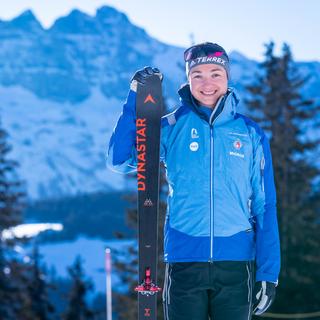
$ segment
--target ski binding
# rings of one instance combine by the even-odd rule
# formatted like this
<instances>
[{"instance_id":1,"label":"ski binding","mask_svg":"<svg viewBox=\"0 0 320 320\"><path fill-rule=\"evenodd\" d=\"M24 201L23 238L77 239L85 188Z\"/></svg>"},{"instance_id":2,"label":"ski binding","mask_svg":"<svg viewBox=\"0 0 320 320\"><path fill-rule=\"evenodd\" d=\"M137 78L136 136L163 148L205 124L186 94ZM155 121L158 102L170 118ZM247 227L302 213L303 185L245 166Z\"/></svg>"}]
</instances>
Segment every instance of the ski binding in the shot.
<instances>
[{"instance_id":1,"label":"ski binding","mask_svg":"<svg viewBox=\"0 0 320 320\"><path fill-rule=\"evenodd\" d=\"M154 284L151 279L151 272L150 268L146 268L145 273L145 278L142 283L135 288L135 291L143 295L147 295L146 296L157 294L156 293L161 291L161 288Z\"/></svg>"}]
</instances>

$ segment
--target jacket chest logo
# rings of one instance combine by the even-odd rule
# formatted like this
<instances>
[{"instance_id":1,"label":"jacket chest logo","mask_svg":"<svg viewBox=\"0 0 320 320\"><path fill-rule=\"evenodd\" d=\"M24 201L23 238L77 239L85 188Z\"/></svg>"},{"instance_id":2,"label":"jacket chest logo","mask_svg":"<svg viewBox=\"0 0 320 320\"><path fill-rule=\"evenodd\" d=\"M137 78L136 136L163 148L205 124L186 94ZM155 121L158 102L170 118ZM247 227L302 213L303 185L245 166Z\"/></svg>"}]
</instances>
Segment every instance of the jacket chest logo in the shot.
<instances>
[{"instance_id":1,"label":"jacket chest logo","mask_svg":"<svg viewBox=\"0 0 320 320\"><path fill-rule=\"evenodd\" d=\"M194 152L196 152L199 148L199 143L195 141L192 141L189 146L190 150ZM199 135L197 130L196 128L192 128L191 131L190 135L192 140L199 139Z\"/></svg>"},{"instance_id":2,"label":"jacket chest logo","mask_svg":"<svg viewBox=\"0 0 320 320\"><path fill-rule=\"evenodd\" d=\"M241 149L243 145L241 141L238 139L233 142L233 146L236 150L240 150Z\"/></svg>"},{"instance_id":3,"label":"jacket chest logo","mask_svg":"<svg viewBox=\"0 0 320 320\"><path fill-rule=\"evenodd\" d=\"M191 139L198 139L199 137L197 130L198 129L192 128L191 131Z\"/></svg>"},{"instance_id":4,"label":"jacket chest logo","mask_svg":"<svg viewBox=\"0 0 320 320\"><path fill-rule=\"evenodd\" d=\"M242 141L240 139L236 139L233 143L233 148L234 148L233 150L229 152L229 155L238 157L242 158L246 157L244 155L244 153L238 152L242 150L243 145Z\"/></svg>"}]
</instances>

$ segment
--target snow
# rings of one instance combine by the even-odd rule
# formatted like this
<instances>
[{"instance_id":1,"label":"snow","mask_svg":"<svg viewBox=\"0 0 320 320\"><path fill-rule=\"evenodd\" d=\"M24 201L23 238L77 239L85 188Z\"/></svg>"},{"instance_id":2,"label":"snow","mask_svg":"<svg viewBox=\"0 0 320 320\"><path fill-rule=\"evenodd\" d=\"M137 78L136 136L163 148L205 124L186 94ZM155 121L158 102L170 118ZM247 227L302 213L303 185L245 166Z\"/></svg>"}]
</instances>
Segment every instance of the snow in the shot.
<instances>
[{"instance_id":1,"label":"snow","mask_svg":"<svg viewBox=\"0 0 320 320\"><path fill-rule=\"evenodd\" d=\"M166 46L168 47L163 47L163 49L154 56L154 62L155 66L159 68L165 75L170 74L173 70L177 70L169 79L178 83L185 79L186 80L185 70L184 66L183 57L183 49L178 47L172 47ZM179 69L179 63L183 67Z\"/></svg>"},{"instance_id":2,"label":"snow","mask_svg":"<svg viewBox=\"0 0 320 320\"><path fill-rule=\"evenodd\" d=\"M111 135L113 127L122 109L121 102L114 98L106 99L99 89L93 89L90 97L82 103L75 105L68 103L61 103L40 99L30 92L17 86L11 87L0 87L2 124L9 134L9 142L13 147L10 157L17 160L20 165L18 172L19 176L27 182L27 189L29 197L33 199L107 190L119 190L124 188L124 177L106 169L105 162L108 141Z\"/></svg>"},{"instance_id":3,"label":"snow","mask_svg":"<svg viewBox=\"0 0 320 320\"><path fill-rule=\"evenodd\" d=\"M68 267L72 266L77 256L81 256L83 262L83 266L86 276L92 280L96 293L104 293L105 289L105 282L106 252L109 252L111 257L111 277L114 291L123 291L127 290L126 285L121 282L117 273L112 267L112 260L123 261L130 261L131 257L127 257L127 248L133 246L137 245L136 240L128 239L116 240L118 239L105 240L89 238L80 236L76 240L42 244L38 243L39 247L39 252L43 262L48 270L54 270L56 275L60 278L68 278ZM31 238L36 237L39 233L51 230L59 232L64 228L60 223L32 223L28 224L22 224L4 231L3 230L2 237L9 240L13 235L20 238L25 237ZM24 262L30 262L30 256L33 249L32 241L23 247L16 245L15 250L22 257Z\"/></svg>"},{"instance_id":4,"label":"snow","mask_svg":"<svg viewBox=\"0 0 320 320\"><path fill-rule=\"evenodd\" d=\"M63 229L63 225L59 223L32 223L28 224L23 224L7 229L3 230L2 234L1 235L2 239L7 240L14 238L14 237L19 238L25 238L23 237L29 238L37 236L39 233L50 230L53 231L62 231Z\"/></svg>"}]
</instances>

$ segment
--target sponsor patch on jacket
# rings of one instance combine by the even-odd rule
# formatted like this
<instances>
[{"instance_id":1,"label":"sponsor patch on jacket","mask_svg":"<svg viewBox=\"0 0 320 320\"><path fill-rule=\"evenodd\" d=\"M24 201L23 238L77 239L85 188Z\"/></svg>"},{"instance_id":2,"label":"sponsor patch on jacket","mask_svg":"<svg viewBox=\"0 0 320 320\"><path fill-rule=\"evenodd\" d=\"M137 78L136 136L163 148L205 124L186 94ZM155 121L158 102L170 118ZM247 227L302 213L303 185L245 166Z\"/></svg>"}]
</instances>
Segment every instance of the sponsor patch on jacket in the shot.
<instances>
[{"instance_id":1,"label":"sponsor patch on jacket","mask_svg":"<svg viewBox=\"0 0 320 320\"><path fill-rule=\"evenodd\" d=\"M239 158L244 158L244 154L242 154L238 152L235 152L231 151L228 153L232 156L241 157Z\"/></svg>"},{"instance_id":2,"label":"sponsor patch on jacket","mask_svg":"<svg viewBox=\"0 0 320 320\"><path fill-rule=\"evenodd\" d=\"M199 144L196 142L192 142L189 147L191 151L195 152L196 151L199 149Z\"/></svg>"},{"instance_id":3,"label":"sponsor patch on jacket","mask_svg":"<svg viewBox=\"0 0 320 320\"><path fill-rule=\"evenodd\" d=\"M241 149L242 145L242 144L241 140L237 139L238 140L235 140L233 144L234 148L238 150Z\"/></svg>"}]
</instances>

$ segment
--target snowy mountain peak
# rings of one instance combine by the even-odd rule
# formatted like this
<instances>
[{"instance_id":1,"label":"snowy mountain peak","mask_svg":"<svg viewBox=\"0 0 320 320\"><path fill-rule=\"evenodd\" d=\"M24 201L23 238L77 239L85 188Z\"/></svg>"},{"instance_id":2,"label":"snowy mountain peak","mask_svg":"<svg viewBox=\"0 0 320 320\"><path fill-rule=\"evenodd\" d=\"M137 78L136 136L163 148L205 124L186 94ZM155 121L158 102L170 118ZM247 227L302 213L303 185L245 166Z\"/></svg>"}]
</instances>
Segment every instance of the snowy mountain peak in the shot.
<instances>
[{"instance_id":1,"label":"snowy mountain peak","mask_svg":"<svg viewBox=\"0 0 320 320\"><path fill-rule=\"evenodd\" d=\"M251 60L249 59L244 55L241 52L234 50L229 54L230 61L233 62L237 61L238 62L248 62Z\"/></svg>"},{"instance_id":2,"label":"snowy mountain peak","mask_svg":"<svg viewBox=\"0 0 320 320\"><path fill-rule=\"evenodd\" d=\"M97 32L96 23L94 18L79 10L73 9L67 16L59 18L56 20L50 30L54 32L59 32L67 34L88 34Z\"/></svg>"},{"instance_id":3,"label":"snowy mountain peak","mask_svg":"<svg viewBox=\"0 0 320 320\"><path fill-rule=\"evenodd\" d=\"M125 13L120 12L114 8L109 6L103 6L99 8L96 13L96 17L100 22L104 24L108 24L123 23L123 22L128 23L129 21L128 17L124 14Z\"/></svg>"},{"instance_id":4,"label":"snowy mountain peak","mask_svg":"<svg viewBox=\"0 0 320 320\"><path fill-rule=\"evenodd\" d=\"M43 30L43 28L39 21L37 19L33 12L30 10L26 10L21 14L7 23L7 27L8 26L12 28L27 32L34 32L38 30Z\"/></svg>"}]
</instances>

